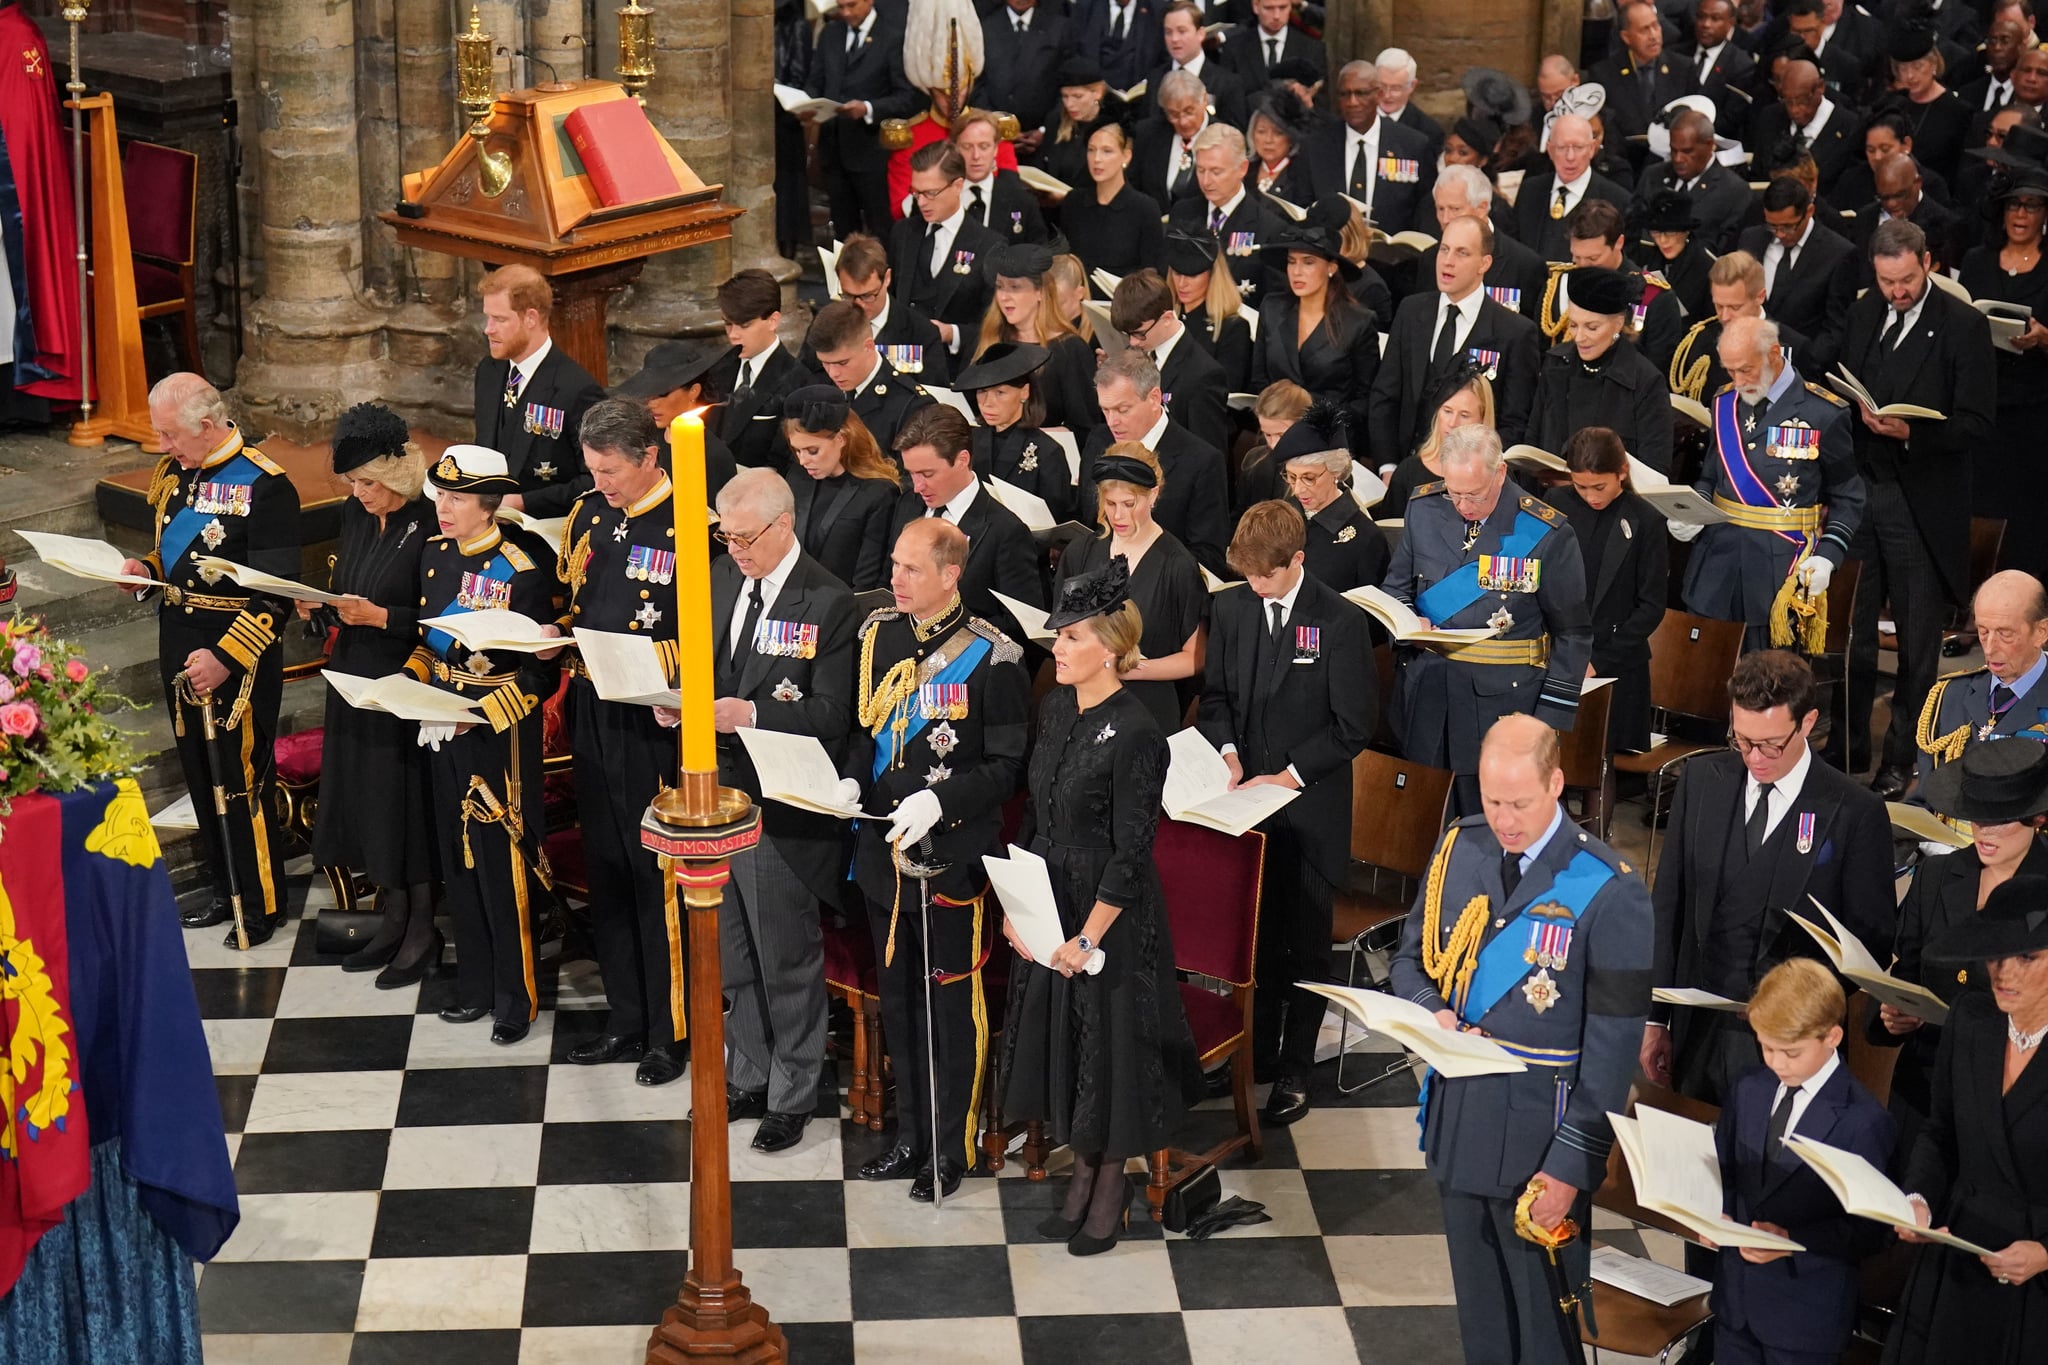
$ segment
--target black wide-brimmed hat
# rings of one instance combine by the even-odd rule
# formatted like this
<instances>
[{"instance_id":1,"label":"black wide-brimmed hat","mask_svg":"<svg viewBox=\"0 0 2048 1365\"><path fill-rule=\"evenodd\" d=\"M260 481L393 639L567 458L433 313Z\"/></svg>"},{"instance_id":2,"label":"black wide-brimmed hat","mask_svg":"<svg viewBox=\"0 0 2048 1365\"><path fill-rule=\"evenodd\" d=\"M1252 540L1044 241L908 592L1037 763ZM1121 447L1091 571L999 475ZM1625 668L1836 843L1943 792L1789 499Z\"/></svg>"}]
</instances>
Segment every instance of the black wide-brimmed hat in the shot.
<instances>
[{"instance_id":1,"label":"black wide-brimmed hat","mask_svg":"<svg viewBox=\"0 0 2048 1365\"><path fill-rule=\"evenodd\" d=\"M795 421L803 431L819 434L841 430L851 409L851 400L845 392L832 385L806 385L791 391L783 400L782 415L785 420Z\"/></svg>"},{"instance_id":2,"label":"black wide-brimmed hat","mask_svg":"<svg viewBox=\"0 0 2048 1365\"><path fill-rule=\"evenodd\" d=\"M425 489L430 496L442 491L483 495L505 495L520 492L519 480L510 474L505 456L496 450L476 444L449 445L429 473Z\"/></svg>"},{"instance_id":3,"label":"black wide-brimmed hat","mask_svg":"<svg viewBox=\"0 0 2048 1365\"><path fill-rule=\"evenodd\" d=\"M1195 276L1208 272L1216 267L1220 247L1216 235L1203 231L1193 231L1182 228L1175 228L1168 231L1165 238L1165 264L1168 270L1184 276Z\"/></svg>"},{"instance_id":4,"label":"black wide-brimmed hat","mask_svg":"<svg viewBox=\"0 0 2048 1365\"><path fill-rule=\"evenodd\" d=\"M737 348L723 341L706 337L660 342L649 350L639 371L613 388L612 397L642 400L662 396L697 382L709 371L736 353Z\"/></svg>"},{"instance_id":5,"label":"black wide-brimmed hat","mask_svg":"<svg viewBox=\"0 0 2048 1365\"><path fill-rule=\"evenodd\" d=\"M1344 256L1342 249L1343 234L1350 221L1351 202L1342 195L1328 195L1318 199L1308 207L1302 221L1288 224L1278 236L1269 240L1263 248L1283 263L1288 252L1306 252L1338 264L1343 278L1350 280L1361 275L1361 267Z\"/></svg>"},{"instance_id":6,"label":"black wide-brimmed hat","mask_svg":"<svg viewBox=\"0 0 2048 1365\"><path fill-rule=\"evenodd\" d=\"M1937 962L1984 962L2048 949L2048 878L2021 875L1996 886L1980 910L1936 936L1923 951L1923 958Z\"/></svg>"},{"instance_id":7,"label":"black wide-brimmed hat","mask_svg":"<svg viewBox=\"0 0 2048 1365\"><path fill-rule=\"evenodd\" d=\"M1055 630L1108 612L1128 599L1129 572L1127 558L1117 554L1102 566L1062 582L1045 623L1047 629Z\"/></svg>"},{"instance_id":8,"label":"black wide-brimmed hat","mask_svg":"<svg viewBox=\"0 0 2048 1365\"><path fill-rule=\"evenodd\" d=\"M954 387L958 392L969 393L999 385L1020 384L1042 367L1051 356L1048 348L1033 343L999 342L988 347L978 358L955 377Z\"/></svg>"},{"instance_id":9,"label":"black wide-brimmed hat","mask_svg":"<svg viewBox=\"0 0 2048 1365\"><path fill-rule=\"evenodd\" d=\"M1970 745L1959 760L1938 766L1924 781L1921 795L1931 810L1954 819L1986 823L2010 823L2048 812L2048 744L2020 738L2001 738Z\"/></svg>"},{"instance_id":10,"label":"black wide-brimmed hat","mask_svg":"<svg viewBox=\"0 0 2048 1365\"><path fill-rule=\"evenodd\" d=\"M1047 245L1028 242L1006 242L986 252L983 259L984 272L992 285L999 277L1040 281L1052 268L1055 254Z\"/></svg>"},{"instance_id":11,"label":"black wide-brimmed hat","mask_svg":"<svg viewBox=\"0 0 2048 1365\"><path fill-rule=\"evenodd\" d=\"M1629 312L1641 296L1641 282L1633 276L1606 267L1580 266L1568 272L1567 303L1591 312L1610 315L1621 315Z\"/></svg>"},{"instance_id":12,"label":"black wide-brimmed hat","mask_svg":"<svg viewBox=\"0 0 2048 1365\"><path fill-rule=\"evenodd\" d=\"M2048 130L2026 125L2016 125L2007 131L2002 147L1984 146L1968 149L1966 154L2012 170L2036 170L2048 165Z\"/></svg>"},{"instance_id":13,"label":"black wide-brimmed hat","mask_svg":"<svg viewBox=\"0 0 2048 1365\"><path fill-rule=\"evenodd\" d=\"M1292 459L1321 455L1333 451L1350 451L1347 433L1348 415L1341 406L1319 399L1282 434L1272 451L1274 463L1282 468Z\"/></svg>"},{"instance_id":14,"label":"black wide-brimmed hat","mask_svg":"<svg viewBox=\"0 0 2048 1365\"><path fill-rule=\"evenodd\" d=\"M1467 99L1469 113L1486 117L1504 126L1516 126L1528 123L1532 115L1533 103L1528 89L1501 70L1489 67L1477 66L1467 68L1461 79L1461 87Z\"/></svg>"},{"instance_id":15,"label":"black wide-brimmed hat","mask_svg":"<svg viewBox=\"0 0 2048 1365\"><path fill-rule=\"evenodd\" d=\"M1642 226L1644 231L1693 231L1700 227L1700 222L1694 211L1691 194L1681 190L1665 189L1656 192L1649 201Z\"/></svg>"},{"instance_id":16,"label":"black wide-brimmed hat","mask_svg":"<svg viewBox=\"0 0 2048 1365\"><path fill-rule=\"evenodd\" d=\"M1245 126L1249 132L1251 117L1265 117L1297 147L1305 141L1313 126L1313 114L1308 106L1292 88L1284 84L1273 84L1252 99Z\"/></svg>"},{"instance_id":17,"label":"black wide-brimmed hat","mask_svg":"<svg viewBox=\"0 0 2048 1365\"><path fill-rule=\"evenodd\" d=\"M2048 167L2029 166L2019 169L2009 176L2000 176L1991 196L1992 201L2000 204L2016 198L2048 198Z\"/></svg>"},{"instance_id":18,"label":"black wide-brimmed hat","mask_svg":"<svg viewBox=\"0 0 2048 1365\"><path fill-rule=\"evenodd\" d=\"M337 417L332 438L332 467L335 474L344 475L378 457L402 454L409 437L409 429L404 419L392 410L379 404L366 402L351 406Z\"/></svg>"},{"instance_id":19,"label":"black wide-brimmed hat","mask_svg":"<svg viewBox=\"0 0 2048 1365\"><path fill-rule=\"evenodd\" d=\"M1061 88L1071 88L1101 83L1106 79L1098 62L1086 57L1074 56L1061 63L1057 70L1056 78Z\"/></svg>"}]
</instances>

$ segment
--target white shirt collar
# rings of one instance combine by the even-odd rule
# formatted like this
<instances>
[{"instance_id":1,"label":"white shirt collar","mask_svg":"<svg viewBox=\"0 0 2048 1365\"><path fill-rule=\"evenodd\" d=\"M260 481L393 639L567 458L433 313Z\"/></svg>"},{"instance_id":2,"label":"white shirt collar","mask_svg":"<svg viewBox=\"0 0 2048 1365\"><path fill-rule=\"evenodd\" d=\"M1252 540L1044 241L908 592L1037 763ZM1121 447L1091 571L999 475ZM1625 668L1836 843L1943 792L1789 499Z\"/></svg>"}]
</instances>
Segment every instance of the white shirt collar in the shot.
<instances>
[{"instance_id":1,"label":"white shirt collar","mask_svg":"<svg viewBox=\"0 0 2048 1365\"><path fill-rule=\"evenodd\" d=\"M1558 182L1560 186L1566 190L1570 199L1575 203L1585 192L1589 186L1592 173L1592 168L1590 162L1587 167L1576 180Z\"/></svg>"},{"instance_id":2,"label":"white shirt collar","mask_svg":"<svg viewBox=\"0 0 2048 1365\"><path fill-rule=\"evenodd\" d=\"M937 224L938 231L932 248L935 260L942 259L949 250L966 218L966 194L963 187L960 197L960 202L951 216ZM932 274L937 277L939 271L938 264L932 264Z\"/></svg>"},{"instance_id":3,"label":"white shirt collar","mask_svg":"<svg viewBox=\"0 0 2048 1365\"><path fill-rule=\"evenodd\" d=\"M1786 775L1773 784L1766 820L1766 834L1774 829L1784 814L1798 799L1812 764L1813 752L1811 744L1805 743L1800 758ZM1760 785L1753 776L1746 775L1743 807L1745 818L1751 813Z\"/></svg>"},{"instance_id":4,"label":"white shirt collar","mask_svg":"<svg viewBox=\"0 0 2048 1365\"><path fill-rule=\"evenodd\" d=\"M885 291L882 301L882 308L871 321L871 334L878 337L881 330L885 328L890 314L891 300L889 296Z\"/></svg>"},{"instance_id":5,"label":"white shirt collar","mask_svg":"<svg viewBox=\"0 0 2048 1365\"><path fill-rule=\"evenodd\" d=\"M1814 142L1834 111L1835 107L1831 99L1824 96L1811 121L1797 130L1806 138L1809 145Z\"/></svg>"},{"instance_id":6,"label":"white shirt collar","mask_svg":"<svg viewBox=\"0 0 2048 1365\"><path fill-rule=\"evenodd\" d=\"M1936 288L1930 278L1925 283L1920 298L1904 313L1892 338L1894 348L1917 323L1929 298Z\"/></svg>"},{"instance_id":7,"label":"white shirt collar","mask_svg":"<svg viewBox=\"0 0 2048 1365\"><path fill-rule=\"evenodd\" d=\"M544 337L539 347L523 360L514 362L513 367L520 374L520 386L522 394L540 365L552 349L551 337Z\"/></svg>"},{"instance_id":8,"label":"white shirt collar","mask_svg":"<svg viewBox=\"0 0 2048 1365\"><path fill-rule=\"evenodd\" d=\"M1198 52L1195 57L1185 64L1177 64L1176 69L1186 70L1195 75L1199 76L1203 66L1206 54Z\"/></svg>"},{"instance_id":9,"label":"white shirt collar","mask_svg":"<svg viewBox=\"0 0 2048 1365\"><path fill-rule=\"evenodd\" d=\"M871 7L866 17L852 31L857 40L865 41L871 32L875 22L879 7Z\"/></svg>"},{"instance_id":10,"label":"white shirt collar","mask_svg":"<svg viewBox=\"0 0 2048 1365\"><path fill-rule=\"evenodd\" d=\"M1244 201L1246 193L1241 181L1235 194L1220 208L1226 222L1235 213ZM1217 207L1211 204L1212 211Z\"/></svg>"},{"instance_id":11,"label":"white shirt collar","mask_svg":"<svg viewBox=\"0 0 2048 1365\"><path fill-rule=\"evenodd\" d=\"M875 362L868 373L855 387L851 392L853 396L857 397L863 394L879 373L882 365L882 358L878 351L875 358Z\"/></svg>"},{"instance_id":12,"label":"white shirt collar","mask_svg":"<svg viewBox=\"0 0 2048 1365\"><path fill-rule=\"evenodd\" d=\"M1841 1064L1840 1050L1836 1049L1813 1075L1793 1089L1794 1098L1784 1131L1785 1137L1794 1135L1805 1112ZM1781 1082L1773 1094L1773 1111L1783 1099L1788 1088Z\"/></svg>"},{"instance_id":13,"label":"white shirt collar","mask_svg":"<svg viewBox=\"0 0 2048 1365\"><path fill-rule=\"evenodd\" d=\"M957 525L964 514L972 504L980 490L979 478L971 478L963 488L951 499L943 507L947 520Z\"/></svg>"},{"instance_id":14,"label":"white shirt collar","mask_svg":"<svg viewBox=\"0 0 2048 1365\"><path fill-rule=\"evenodd\" d=\"M790 547L781 561L759 580L761 593L763 618L776 601L782 588L793 570L801 551L801 545L793 539ZM743 623L746 610L745 603L753 588L753 581L743 578L737 601L732 629L736 633Z\"/></svg>"},{"instance_id":15,"label":"white shirt collar","mask_svg":"<svg viewBox=\"0 0 2048 1365\"><path fill-rule=\"evenodd\" d=\"M1281 608L1281 621L1283 626L1291 621L1296 601L1307 576L1305 565L1297 566L1295 582L1287 592L1279 597L1266 599L1261 606L1262 615L1268 623L1272 616L1272 605L1277 602Z\"/></svg>"},{"instance_id":16,"label":"white shirt collar","mask_svg":"<svg viewBox=\"0 0 2048 1365\"><path fill-rule=\"evenodd\" d=\"M1718 60L1718 56L1727 44L1727 39L1713 47L1701 49L1697 56L1706 58L1707 66L1711 67L1714 62Z\"/></svg>"},{"instance_id":17,"label":"white shirt collar","mask_svg":"<svg viewBox=\"0 0 2048 1365\"><path fill-rule=\"evenodd\" d=\"M1159 441L1163 438L1170 421L1170 417L1163 408L1160 418L1150 430L1141 439L1141 443L1149 450L1156 452Z\"/></svg>"},{"instance_id":18,"label":"white shirt collar","mask_svg":"<svg viewBox=\"0 0 2048 1365\"><path fill-rule=\"evenodd\" d=\"M1482 304L1486 296L1483 281L1475 285L1463 300L1453 300L1447 295L1440 294L1440 299L1452 309L1464 318L1468 330L1475 323Z\"/></svg>"},{"instance_id":19,"label":"white shirt collar","mask_svg":"<svg viewBox=\"0 0 2048 1365\"><path fill-rule=\"evenodd\" d=\"M1520 867L1525 874L1535 860L1557 833L1563 824L1564 814L1562 805L1556 807L1552 819L1541 836L1520 854Z\"/></svg>"},{"instance_id":20,"label":"white shirt collar","mask_svg":"<svg viewBox=\"0 0 2048 1365\"><path fill-rule=\"evenodd\" d=\"M1151 356L1156 368L1163 371L1173 350L1186 334L1187 328L1176 320L1177 324L1174 334L1151 351Z\"/></svg>"},{"instance_id":21,"label":"white shirt collar","mask_svg":"<svg viewBox=\"0 0 2048 1365\"><path fill-rule=\"evenodd\" d=\"M1353 151L1361 143L1377 149L1382 118L1375 109L1375 122L1367 131L1360 132L1345 125L1347 137L1347 151Z\"/></svg>"}]
</instances>

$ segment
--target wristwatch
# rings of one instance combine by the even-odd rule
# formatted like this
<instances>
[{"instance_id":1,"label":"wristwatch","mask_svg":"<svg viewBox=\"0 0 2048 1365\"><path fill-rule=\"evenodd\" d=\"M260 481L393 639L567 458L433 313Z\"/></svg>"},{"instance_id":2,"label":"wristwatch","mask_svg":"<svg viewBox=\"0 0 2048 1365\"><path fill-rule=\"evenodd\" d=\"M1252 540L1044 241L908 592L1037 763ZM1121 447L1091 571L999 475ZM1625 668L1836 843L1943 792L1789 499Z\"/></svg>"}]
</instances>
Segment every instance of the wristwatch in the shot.
<instances>
[{"instance_id":1,"label":"wristwatch","mask_svg":"<svg viewBox=\"0 0 2048 1365\"><path fill-rule=\"evenodd\" d=\"M1075 940L1081 952L1085 954L1094 952L1096 945L1083 933L1077 934Z\"/></svg>"}]
</instances>

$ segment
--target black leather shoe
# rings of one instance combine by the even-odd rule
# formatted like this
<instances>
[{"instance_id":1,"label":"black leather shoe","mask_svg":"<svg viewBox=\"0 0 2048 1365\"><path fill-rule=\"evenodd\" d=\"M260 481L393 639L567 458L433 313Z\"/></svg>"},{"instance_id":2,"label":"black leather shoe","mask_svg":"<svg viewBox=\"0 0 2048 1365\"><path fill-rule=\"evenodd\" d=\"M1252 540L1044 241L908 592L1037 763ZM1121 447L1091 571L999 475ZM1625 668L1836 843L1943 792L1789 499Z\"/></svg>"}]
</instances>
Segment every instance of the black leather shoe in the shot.
<instances>
[{"instance_id":1,"label":"black leather shoe","mask_svg":"<svg viewBox=\"0 0 2048 1365\"><path fill-rule=\"evenodd\" d=\"M281 915L245 917L244 925L249 946L253 947L268 942L284 919ZM238 949L240 945L235 928L231 924L223 939L223 946L229 949Z\"/></svg>"},{"instance_id":2,"label":"black leather shoe","mask_svg":"<svg viewBox=\"0 0 2048 1365\"><path fill-rule=\"evenodd\" d=\"M437 929L427 950L411 963L401 965L396 959L375 978L374 985L379 989L399 989L418 983L438 967L445 950L446 940Z\"/></svg>"},{"instance_id":3,"label":"black leather shoe","mask_svg":"<svg viewBox=\"0 0 2048 1365\"><path fill-rule=\"evenodd\" d=\"M1230 1096L1233 1091L1233 1066L1227 1065L1206 1073L1204 1077L1204 1088L1206 1096L1210 1098L1218 1098Z\"/></svg>"},{"instance_id":4,"label":"black leather shoe","mask_svg":"<svg viewBox=\"0 0 2048 1365\"><path fill-rule=\"evenodd\" d=\"M465 1024L478 1021L491 1013L490 1006L473 1007L451 1006L438 1011L438 1016L441 1020L454 1024Z\"/></svg>"},{"instance_id":5,"label":"black leather shoe","mask_svg":"<svg viewBox=\"0 0 2048 1365\"><path fill-rule=\"evenodd\" d=\"M1958 658L1970 653L1977 643L1968 636L1958 635L1943 640L1940 651L1943 658Z\"/></svg>"},{"instance_id":6,"label":"black leather shoe","mask_svg":"<svg viewBox=\"0 0 2048 1365\"><path fill-rule=\"evenodd\" d=\"M1902 797L1910 785L1914 773L1907 769L1886 766L1880 769L1871 784L1871 789L1881 800L1893 801Z\"/></svg>"},{"instance_id":7,"label":"black leather shoe","mask_svg":"<svg viewBox=\"0 0 2048 1365\"><path fill-rule=\"evenodd\" d=\"M180 922L183 927L195 929L210 927L227 922L233 915L228 901L214 900L202 906L193 907L180 913Z\"/></svg>"},{"instance_id":8,"label":"black leather shoe","mask_svg":"<svg viewBox=\"0 0 2048 1365\"><path fill-rule=\"evenodd\" d=\"M659 1086L673 1081L682 1075L685 1069L686 1054L678 1052L677 1045L665 1045L647 1048L637 1069L635 1079L638 1084L648 1086Z\"/></svg>"},{"instance_id":9,"label":"black leather shoe","mask_svg":"<svg viewBox=\"0 0 2048 1365\"><path fill-rule=\"evenodd\" d=\"M490 1039L495 1044L509 1046L524 1040L528 1035L531 1024L526 1020L502 1021L495 1022Z\"/></svg>"},{"instance_id":10,"label":"black leather shoe","mask_svg":"<svg viewBox=\"0 0 2048 1365\"><path fill-rule=\"evenodd\" d=\"M910 1147L899 1143L881 1155L869 1160L858 1169L857 1178L866 1181L881 1181L905 1179L916 1175L926 1164L926 1157Z\"/></svg>"},{"instance_id":11,"label":"black leather shoe","mask_svg":"<svg viewBox=\"0 0 2048 1365\"><path fill-rule=\"evenodd\" d=\"M749 1092L728 1083L726 1088L727 1114L728 1122L751 1118L764 1118L768 1113L766 1092Z\"/></svg>"},{"instance_id":12,"label":"black leather shoe","mask_svg":"<svg viewBox=\"0 0 2048 1365\"><path fill-rule=\"evenodd\" d=\"M639 1061L643 1052L643 1042L638 1038L617 1034L605 1034L570 1049L566 1054L566 1062L578 1065L592 1065L620 1061Z\"/></svg>"},{"instance_id":13,"label":"black leather shoe","mask_svg":"<svg viewBox=\"0 0 2048 1365\"><path fill-rule=\"evenodd\" d=\"M402 943L402 938L394 938L386 945L380 946L368 945L345 956L339 964L345 973L359 973L382 969L394 959Z\"/></svg>"},{"instance_id":14,"label":"black leather shoe","mask_svg":"<svg viewBox=\"0 0 2048 1365\"><path fill-rule=\"evenodd\" d=\"M958 1161L949 1157L941 1157L937 1163L939 1178L944 1195L950 1197L955 1193L964 1175L964 1166ZM913 1179L909 1193L911 1199L918 1202L932 1202L934 1198L933 1165L928 1161Z\"/></svg>"},{"instance_id":15,"label":"black leather shoe","mask_svg":"<svg viewBox=\"0 0 2048 1365\"><path fill-rule=\"evenodd\" d=\"M1261 1115L1262 1121L1271 1124L1284 1126L1295 1122L1310 1110L1307 1081L1299 1076L1284 1074L1273 1085Z\"/></svg>"},{"instance_id":16,"label":"black leather shoe","mask_svg":"<svg viewBox=\"0 0 2048 1365\"><path fill-rule=\"evenodd\" d=\"M783 1113L770 1111L764 1115L751 1145L754 1150L771 1153L785 1150L794 1146L799 1142L810 1116L802 1113Z\"/></svg>"}]
</instances>

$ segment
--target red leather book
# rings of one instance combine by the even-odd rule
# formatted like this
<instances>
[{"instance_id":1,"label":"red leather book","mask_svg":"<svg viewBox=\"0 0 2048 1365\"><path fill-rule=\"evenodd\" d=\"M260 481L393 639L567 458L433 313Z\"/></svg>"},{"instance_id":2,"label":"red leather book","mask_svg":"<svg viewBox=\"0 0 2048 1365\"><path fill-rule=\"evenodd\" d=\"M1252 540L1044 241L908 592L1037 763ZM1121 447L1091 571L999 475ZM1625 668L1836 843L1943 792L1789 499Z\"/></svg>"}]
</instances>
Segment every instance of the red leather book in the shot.
<instances>
[{"instance_id":1,"label":"red leather book","mask_svg":"<svg viewBox=\"0 0 2048 1365\"><path fill-rule=\"evenodd\" d=\"M623 99L583 105L568 115L563 125L605 207L644 202L680 193L681 185L663 153L660 138L636 100Z\"/></svg>"}]
</instances>

